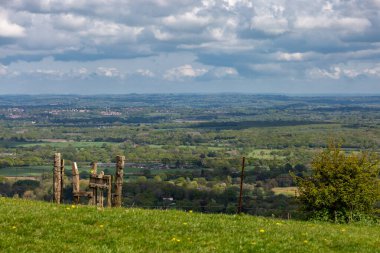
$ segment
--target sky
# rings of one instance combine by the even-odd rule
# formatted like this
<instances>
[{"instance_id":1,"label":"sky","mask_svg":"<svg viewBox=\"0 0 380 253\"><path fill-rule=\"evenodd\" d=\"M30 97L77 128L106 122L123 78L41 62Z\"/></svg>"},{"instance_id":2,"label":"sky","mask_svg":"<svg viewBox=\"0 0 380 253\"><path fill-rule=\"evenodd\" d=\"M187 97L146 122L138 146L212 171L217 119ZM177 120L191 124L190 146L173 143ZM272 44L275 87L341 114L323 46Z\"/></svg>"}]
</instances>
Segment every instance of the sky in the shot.
<instances>
[{"instance_id":1,"label":"sky","mask_svg":"<svg viewBox=\"0 0 380 253\"><path fill-rule=\"evenodd\" d=\"M0 0L0 94L65 94L186 93L240 92L245 93L317 94L380 94L380 0L181 0Z\"/></svg>"}]
</instances>

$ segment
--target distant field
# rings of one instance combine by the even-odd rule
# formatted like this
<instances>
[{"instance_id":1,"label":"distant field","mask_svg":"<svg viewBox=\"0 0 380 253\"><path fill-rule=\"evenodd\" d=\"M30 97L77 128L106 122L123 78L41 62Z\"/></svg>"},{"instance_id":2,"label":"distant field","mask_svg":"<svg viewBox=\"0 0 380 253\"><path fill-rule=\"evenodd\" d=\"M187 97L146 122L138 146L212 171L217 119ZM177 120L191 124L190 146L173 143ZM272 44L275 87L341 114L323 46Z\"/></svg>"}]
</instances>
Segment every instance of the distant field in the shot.
<instances>
[{"instance_id":1,"label":"distant field","mask_svg":"<svg viewBox=\"0 0 380 253\"><path fill-rule=\"evenodd\" d=\"M191 145L179 145L176 147L181 148L195 149L198 148L206 148L211 151L223 150L226 148L224 147L218 147L203 145L197 145L199 146ZM151 148L155 148L159 149L164 147L164 145L158 145L150 144L152 145L147 145Z\"/></svg>"},{"instance_id":2,"label":"distant field","mask_svg":"<svg viewBox=\"0 0 380 253\"><path fill-rule=\"evenodd\" d=\"M46 146L48 145L57 148L62 148L70 146L73 146L77 148L94 147L92 146L99 147L105 145L103 144L114 145L119 143L107 142L34 142L32 143L27 143L17 144L17 146L22 147L30 147L39 145L42 146Z\"/></svg>"},{"instance_id":3,"label":"distant field","mask_svg":"<svg viewBox=\"0 0 380 253\"><path fill-rule=\"evenodd\" d=\"M52 170L52 166L30 166L28 167L14 167L0 168L0 176L23 177L26 176L39 176L44 173L47 172L51 172Z\"/></svg>"},{"instance_id":4,"label":"distant field","mask_svg":"<svg viewBox=\"0 0 380 253\"><path fill-rule=\"evenodd\" d=\"M0 168L0 176L7 177L28 177L32 176L33 177L40 176L44 173L52 173L53 165L49 166L34 166L16 167L12 167ZM138 176L144 170L143 168L131 167L126 166L124 169L124 174L128 177L132 176L131 174L138 174L133 176ZM151 169L150 171L152 175L168 172L175 172L177 169ZM98 167L98 171L104 171L109 174L115 174L115 167ZM78 168L80 172L85 171L90 171L90 165L84 165L78 164ZM71 171L71 164L65 164L66 171Z\"/></svg>"},{"instance_id":5,"label":"distant field","mask_svg":"<svg viewBox=\"0 0 380 253\"><path fill-rule=\"evenodd\" d=\"M264 218L245 215L206 214L169 210L152 210L116 208L98 210L94 207L86 206L56 205L44 202L0 198L0 252L7 252L114 252L243 252L293 252L297 253L312 252L353 252L370 253L379 252L380 244L380 225L336 224L317 222L309 222Z\"/></svg>"},{"instance_id":6,"label":"distant field","mask_svg":"<svg viewBox=\"0 0 380 253\"><path fill-rule=\"evenodd\" d=\"M272 159L275 157L278 159L286 159L284 158L286 157L273 154L271 154L281 150L277 149L255 149L250 152L249 152L247 157L250 158L264 159L267 160Z\"/></svg>"},{"instance_id":7,"label":"distant field","mask_svg":"<svg viewBox=\"0 0 380 253\"><path fill-rule=\"evenodd\" d=\"M296 193L298 188L296 187L276 187L271 189L275 194L279 195L281 194L294 197Z\"/></svg>"}]
</instances>

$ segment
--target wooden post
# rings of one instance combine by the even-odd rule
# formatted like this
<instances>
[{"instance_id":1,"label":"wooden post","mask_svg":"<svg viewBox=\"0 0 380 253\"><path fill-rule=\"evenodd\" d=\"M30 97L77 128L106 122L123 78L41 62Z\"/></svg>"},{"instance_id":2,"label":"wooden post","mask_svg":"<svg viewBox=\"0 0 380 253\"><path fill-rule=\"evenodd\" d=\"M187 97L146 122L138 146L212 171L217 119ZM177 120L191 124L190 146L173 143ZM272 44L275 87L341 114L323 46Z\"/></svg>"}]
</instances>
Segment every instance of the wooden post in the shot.
<instances>
[{"instance_id":1,"label":"wooden post","mask_svg":"<svg viewBox=\"0 0 380 253\"><path fill-rule=\"evenodd\" d=\"M102 207L103 209L104 203L104 192L103 188L96 187L98 188L96 188L98 196L98 201L97 206ZM100 175L97 175L98 180L101 179L103 179L104 175L104 172L103 171L98 174ZM103 180L102 181L103 183Z\"/></svg>"},{"instance_id":2,"label":"wooden post","mask_svg":"<svg viewBox=\"0 0 380 253\"><path fill-rule=\"evenodd\" d=\"M108 187L107 192L107 207L111 207L112 206L111 202L112 198L112 179L111 175L105 175L104 178L107 178L108 181L107 182Z\"/></svg>"},{"instance_id":3,"label":"wooden post","mask_svg":"<svg viewBox=\"0 0 380 253\"><path fill-rule=\"evenodd\" d=\"M60 174L61 181L60 190L60 200L61 204L63 201L63 197L64 181L64 173L65 167L64 169L65 164L65 160L63 159L61 159Z\"/></svg>"},{"instance_id":4,"label":"wooden post","mask_svg":"<svg viewBox=\"0 0 380 253\"><path fill-rule=\"evenodd\" d=\"M99 198L98 197L98 189L96 188L92 188L92 196L93 196L92 200L92 204L94 205L98 205ZM95 162L93 162L91 166L91 174L95 176L96 176L97 172L97 163ZM91 175L90 176L91 178Z\"/></svg>"},{"instance_id":5,"label":"wooden post","mask_svg":"<svg viewBox=\"0 0 380 253\"><path fill-rule=\"evenodd\" d=\"M54 158L54 169L53 174L54 172L53 179L53 188L54 202L58 204L60 204L61 196L61 154L59 153L55 153Z\"/></svg>"},{"instance_id":6,"label":"wooden post","mask_svg":"<svg viewBox=\"0 0 380 253\"><path fill-rule=\"evenodd\" d=\"M242 199L243 183L244 177L245 161L245 157L243 157L242 160L242 167L240 183L240 189L239 198L238 209L237 213L240 214L242 209Z\"/></svg>"},{"instance_id":7,"label":"wooden post","mask_svg":"<svg viewBox=\"0 0 380 253\"><path fill-rule=\"evenodd\" d=\"M93 162L91 165L91 174L96 175L97 173L97 162Z\"/></svg>"},{"instance_id":8,"label":"wooden post","mask_svg":"<svg viewBox=\"0 0 380 253\"><path fill-rule=\"evenodd\" d=\"M75 204L79 204L80 196L79 197L80 187L80 181L79 172L77 167L77 163L75 162L73 162L72 165L72 180L73 190L74 202Z\"/></svg>"},{"instance_id":9,"label":"wooden post","mask_svg":"<svg viewBox=\"0 0 380 253\"><path fill-rule=\"evenodd\" d=\"M115 186L114 205L117 207L121 207L122 203L122 191L123 177L123 173L125 158L124 156L117 156L116 159L116 165L115 182Z\"/></svg>"},{"instance_id":10,"label":"wooden post","mask_svg":"<svg viewBox=\"0 0 380 253\"><path fill-rule=\"evenodd\" d=\"M99 199L99 206L103 208L104 206L104 190L103 189L99 189L100 196Z\"/></svg>"}]
</instances>

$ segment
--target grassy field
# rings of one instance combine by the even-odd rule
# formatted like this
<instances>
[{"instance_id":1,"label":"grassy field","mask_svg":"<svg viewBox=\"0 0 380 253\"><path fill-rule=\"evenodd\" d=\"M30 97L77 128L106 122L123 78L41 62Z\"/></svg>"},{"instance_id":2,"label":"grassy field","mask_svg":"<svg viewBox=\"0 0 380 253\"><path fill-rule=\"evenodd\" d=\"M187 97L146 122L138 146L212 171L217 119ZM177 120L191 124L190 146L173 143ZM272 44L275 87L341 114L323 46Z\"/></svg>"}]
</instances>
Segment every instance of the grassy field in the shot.
<instances>
[{"instance_id":1,"label":"grassy field","mask_svg":"<svg viewBox=\"0 0 380 253\"><path fill-rule=\"evenodd\" d=\"M274 152L276 152L280 150L278 149L255 149L248 153L248 158L261 159L271 160L272 159L275 157L278 159L285 159L285 157L284 156L280 156L272 154Z\"/></svg>"},{"instance_id":2,"label":"grassy field","mask_svg":"<svg viewBox=\"0 0 380 253\"><path fill-rule=\"evenodd\" d=\"M0 168L0 176L7 177L36 177L40 176L44 173L53 173L53 165L49 166L32 166L14 167L10 167ZM127 175L136 174L141 174L144 169L135 167L125 167L123 172ZM150 170L153 175L162 173L166 173L170 172L173 173L178 169L158 169L154 170ZM98 171L105 171L109 174L115 174L115 167L98 167ZM85 165L79 164L78 166L79 172L85 171L89 172L91 167L87 164ZM71 163L66 166L66 171L71 171Z\"/></svg>"},{"instance_id":3,"label":"grassy field","mask_svg":"<svg viewBox=\"0 0 380 253\"><path fill-rule=\"evenodd\" d=\"M53 142L39 142L27 143L17 144L18 147L24 147L43 146L50 146L56 148L64 148L70 146L72 146L78 148L97 147L101 147L105 144L110 145L117 145L120 143L106 142L77 142L79 141L73 142L55 142L51 141Z\"/></svg>"},{"instance_id":4,"label":"grassy field","mask_svg":"<svg viewBox=\"0 0 380 253\"><path fill-rule=\"evenodd\" d=\"M125 209L121 208L98 210L94 207L63 205L59 206L47 203L34 201L0 198L0 252L379 252L380 246L380 225L343 225L269 219L243 215L233 215L205 214L177 211L144 210L140 209Z\"/></svg>"},{"instance_id":5,"label":"grassy field","mask_svg":"<svg viewBox=\"0 0 380 253\"><path fill-rule=\"evenodd\" d=\"M297 189L299 188L295 187L275 187L271 189L276 195L278 195L282 194L288 196L293 196L291 197L295 196L296 193L297 195Z\"/></svg>"},{"instance_id":6,"label":"grassy field","mask_svg":"<svg viewBox=\"0 0 380 253\"><path fill-rule=\"evenodd\" d=\"M0 168L0 176L6 176L4 177L10 176L14 177L29 176L41 176L41 174L46 173L52 173L52 170L53 166L28 166L26 167L12 167Z\"/></svg>"}]
</instances>

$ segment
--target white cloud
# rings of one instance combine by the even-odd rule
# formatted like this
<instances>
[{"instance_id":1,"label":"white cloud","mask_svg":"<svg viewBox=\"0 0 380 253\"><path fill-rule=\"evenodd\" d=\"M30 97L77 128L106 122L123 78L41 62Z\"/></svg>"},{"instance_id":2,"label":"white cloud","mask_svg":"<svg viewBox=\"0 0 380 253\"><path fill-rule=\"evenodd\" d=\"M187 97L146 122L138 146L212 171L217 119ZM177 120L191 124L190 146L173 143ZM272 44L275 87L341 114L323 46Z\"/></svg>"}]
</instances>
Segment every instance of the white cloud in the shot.
<instances>
[{"instance_id":1,"label":"white cloud","mask_svg":"<svg viewBox=\"0 0 380 253\"><path fill-rule=\"evenodd\" d=\"M0 65L0 76L2 76L6 75L8 71L7 72L7 67L1 64Z\"/></svg>"},{"instance_id":2,"label":"white cloud","mask_svg":"<svg viewBox=\"0 0 380 253\"><path fill-rule=\"evenodd\" d=\"M81 67L83 68L79 68L77 71L79 74L84 75L88 74L88 72L89 72L87 68Z\"/></svg>"},{"instance_id":3,"label":"white cloud","mask_svg":"<svg viewBox=\"0 0 380 253\"><path fill-rule=\"evenodd\" d=\"M201 76L207 73L207 69L203 68L199 68L197 69L188 64L181 66L167 70L164 75L164 79L171 81L182 81L185 79L189 78L193 78Z\"/></svg>"},{"instance_id":4,"label":"white cloud","mask_svg":"<svg viewBox=\"0 0 380 253\"><path fill-rule=\"evenodd\" d=\"M322 10L326 12L331 12L333 11L333 7L332 3L328 2L327 2L323 5Z\"/></svg>"},{"instance_id":5,"label":"white cloud","mask_svg":"<svg viewBox=\"0 0 380 253\"><path fill-rule=\"evenodd\" d=\"M281 34L287 31L288 31L288 20L284 18L277 18L271 15L266 15L262 16L256 16L252 18L251 25L251 29L254 29L262 31L265 33L276 35Z\"/></svg>"},{"instance_id":6,"label":"white cloud","mask_svg":"<svg viewBox=\"0 0 380 253\"><path fill-rule=\"evenodd\" d=\"M296 52L298 53L278 53L277 58L278 60L289 61L300 61L304 59L304 54L302 53Z\"/></svg>"},{"instance_id":7,"label":"white cloud","mask_svg":"<svg viewBox=\"0 0 380 253\"><path fill-rule=\"evenodd\" d=\"M302 16L297 18L295 25L296 28L305 29L314 29L318 28L329 29L341 29L340 32L361 32L371 26L371 22L367 19L363 17L363 18L344 17L340 18L340 17L316 16Z\"/></svg>"},{"instance_id":8,"label":"white cloud","mask_svg":"<svg viewBox=\"0 0 380 253\"><path fill-rule=\"evenodd\" d=\"M218 68L217 67L214 71L213 69L213 73L216 78L222 78L236 76L238 75L238 73L236 69L229 67L222 67Z\"/></svg>"},{"instance_id":9,"label":"white cloud","mask_svg":"<svg viewBox=\"0 0 380 253\"><path fill-rule=\"evenodd\" d=\"M53 76L62 77L64 74L65 73L59 70L49 69L37 69L35 70L30 71L30 73L35 74L49 76Z\"/></svg>"},{"instance_id":10,"label":"white cloud","mask_svg":"<svg viewBox=\"0 0 380 253\"><path fill-rule=\"evenodd\" d=\"M196 13L200 10L196 8L192 10L192 11L181 14L175 16L173 15L163 18L163 24L168 27L182 30L185 29L198 29L202 27L203 27L209 23L211 18L210 17L200 16Z\"/></svg>"},{"instance_id":11,"label":"white cloud","mask_svg":"<svg viewBox=\"0 0 380 253\"><path fill-rule=\"evenodd\" d=\"M370 65L366 65L364 66L355 64L345 65L342 64L333 66L328 69L316 68L309 70L308 74L313 78L327 78L337 80L343 78L355 79L360 76L363 76L379 78L380 76L380 64Z\"/></svg>"},{"instance_id":12,"label":"white cloud","mask_svg":"<svg viewBox=\"0 0 380 253\"><path fill-rule=\"evenodd\" d=\"M21 26L17 24L13 23L9 21L6 13L0 10L0 37L7 37L14 38L23 37L25 34L25 29Z\"/></svg>"},{"instance_id":13,"label":"white cloud","mask_svg":"<svg viewBox=\"0 0 380 253\"><path fill-rule=\"evenodd\" d=\"M60 27L65 29L74 30L79 30L84 28L89 25L88 19L86 17L72 14L70 13L65 13L63 14L56 16L58 17L53 17L57 24L57 27L60 28Z\"/></svg>"},{"instance_id":14,"label":"white cloud","mask_svg":"<svg viewBox=\"0 0 380 253\"><path fill-rule=\"evenodd\" d=\"M148 77L153 77L156 75L153 72L148 69L139 69L135 71L137 72L136 73L141 76Z\"/></svg>"},{"instance_id":15,"label":"white cloud","mask_svg":"<svg viewBox=\"0 0 380 253\"><path fill-rule=\"evenodd\" d=\"M117 77L123 77L123 76L117 68L111 67L98 67L96 72L98 75L112 78Z\"/></svg>"}]
</instances>

